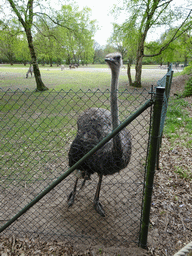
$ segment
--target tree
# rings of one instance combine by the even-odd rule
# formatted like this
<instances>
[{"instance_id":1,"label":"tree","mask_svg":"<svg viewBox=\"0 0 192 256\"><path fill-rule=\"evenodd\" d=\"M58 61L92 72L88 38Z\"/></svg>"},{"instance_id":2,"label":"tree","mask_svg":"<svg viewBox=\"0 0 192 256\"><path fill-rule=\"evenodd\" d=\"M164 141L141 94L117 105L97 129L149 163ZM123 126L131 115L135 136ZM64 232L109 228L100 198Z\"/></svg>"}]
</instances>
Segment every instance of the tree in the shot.
<instances>
[{"instance_id":1,"label":"tree","mask_svg":"<svg viewBox=\"0 0 192 256\"><path fill-rule=\"evenodd\" d=\"M184 60L184 66L187 66L188 64L188 58L189 60L192 56L192 36L190 31L186 32L179 38L178 43L176 48L178 53L179 52L180 53Z\"/></svg>"},{"instance_id":2,"label":"tree","mask_svg":"<svg viewBox=\"0 0 192 256\"><path fill-rule=\"evenodd\" d=\"M31 56L34 72L36 83L37 86L36 91L44 91L49 89L44 85L44 84L41 78L41 76L37 61L36 54L33 43L32 30L34 14L33 3L34 5L34 0L28 0L26 6L20 1L7 0L9 3L13 11L16 15L19 21L22 25L25 31Z\"/></svg>"},{"instance_id":3,"label":"tree","mask_svg":"<svg viewBox=\"0 0 192 256\"><path fill-rule=\"evenodd\" d=\"M39 59L41 59L43 66L45 59L52 67L53 62L55 45L55 38L56 36L54 32L54 28L52 28L53 24L49 24L47 18L46 21L39 18L37 22L36 20L36 28L38 28L38 32L34 35L34 44L38 58Z\"/></svg>"},{"instance_id":4,"label":"tree","mask_svg":"<svg viewBox=\"0 0 192 256\"><path fill-rule=\"evenodd\" d=\"M176 64L177 65L180 63L184 63L184 66L187 66L189 60L191 56L192 48L192 40L191 33L192 32L189 31L185 32L178 38L169 44L169 47L164 50L160 55L152 57L149 59L155 61L161 64L164 63L169 63L171 62ZM163 33L161 37L158 41L156 41L150 42L146 44L145 45L145 54L153 56L154 53L159 52L163 44L164 45L170 41L177 29L178 28L172 28Z\"/></svg>"},{"instance_id":5,"label":"tree","mask_svg":"<svg viewBox=\"0 0 192 256\"><path fill-rule=\"evenodd\" d=\"M82 63L92 62L93 56L93 42L92 38L95 30L95 21L91 21L89 17L90 13L90 8L84 8L80 12L78 8L74 3L71 5L65 5L61 6L61 9L50 14L46 13L38 13L38 18L36 22L36 29L38 26L38 31L35 36L34 39L35 46L39 55L44 56L49 59L50 64L53 59L59 59L59 57L66 60L67 65L72 62L79 62L80 59ZM44 44L43 50L42 48L42 44ZM49 23L52 22L52 24Z\"/></svg>"},{"instance_id":6,"label":"tree","mask_svg":"<svg viewBox=\"0 0 192 256\"><path fill-rule=\"evenodd\" d=\"M60 21L57 25L62 27L62 32L58 38L58 42L62 43L63 49L65 49L68 57L67 63L74 62L78 62L81 60L82 63L85 64L93 61L94 52L93 47L93 42L92 38L96 29L95 24L95 20L90 20L90 8L83 8L80 12L78 6L74 5L62 5L61 11L57 12L56 20ZM66 26L71 29L66 30Z\"/></svg>"},{"instance_id":7,"label":"tree","mask_svg":"<svg viewBox=\"0 0 192 256\"><path fill-rule=\"evenodd\" d=\"M15 54L18 40L17 36L18 34L18 30L11 26L12 27L7 27L1 30L0 33L0 51L3 58L7 59L12 66L15 59Z\"/></svg>"},{"instance_id":8,"label":"tree","mask_svg":"<svg viewBox=\"0 0 192 256\"><path fill-rule=\"evenodd\" d=\"M17 43L15 55L16 56L16 60L24 64L25 65L26 65L28 61L29 63L31 59L30 57L30 53L26 37L25 33L21 33L19 37L19 39Z\"/></svg>"},{"instance_id":9,"label":"tree","mask_svg":"<svg viewBox=\"0 0 192 256\"><path fill-rule=\"evenodd\" d=\"M135 70L136 70L134 86L141 87L142 61L144 57L152 57L160 55L170 44L172 42L182 35L184 32L189 30L192 26L192 22L190 21L191 15L192 10L185 9L186 5L182 2L182 6L178 7L174 7L174 0L125 0L123 8L127 10L130 14L129 18L123 23L122 27L128 26L129 28L126 32L130 32L131 28L133 28L133 31L136 31L137 44L136 57L136 61ZM156 29L160 26L166 25L171 27L175 21L177 25L177 29L170 40L161 46L158 52L150 55L145 54L145 43L149 30ZM127 37L130 37L129 33L125 33ZM187 2L189 7L189 0L188 2Z\"/></svg>"},{"instance_id":10,"label":"tree","mask_svg":"<svg viewBox=\"0 0 192 256\"><path fill-rule=\"evenodd\" d=\"M135 59L137 47L138 34L136 28L132 27L131 29L126 22L122 25L119 25L114 23L113 26L113 33L111 39L111 43L115 44L118 51L122 54L124 61L126 58L127 62L127 74L130 87L132 84L131 70L131 66L133 63ZM126 35L129 34L129 36Z\"/></svg>"}]
</instances>

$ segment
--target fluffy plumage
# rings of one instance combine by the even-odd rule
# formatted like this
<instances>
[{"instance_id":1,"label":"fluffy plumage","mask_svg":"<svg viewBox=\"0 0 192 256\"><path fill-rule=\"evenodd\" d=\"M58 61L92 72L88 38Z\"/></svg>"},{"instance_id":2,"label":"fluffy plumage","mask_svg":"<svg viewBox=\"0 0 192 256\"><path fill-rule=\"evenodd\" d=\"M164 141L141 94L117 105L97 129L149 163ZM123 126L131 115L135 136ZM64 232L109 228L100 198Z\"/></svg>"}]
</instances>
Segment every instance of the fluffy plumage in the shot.
<instances>
[{"instance_id":1,"label":"fluffy plumage","mask_svg":"<svg viewBox=\"0 0 192 256\"><path fill-rule=\"evenodd\" d=\"M118 106L117 101L118 83L119 73L122 61L122 56L118 53L114 53L106 56L106 61L111 69L112 73L111 90L111 112L108 110L100 108L91 108L82 113L79 117L77 123L77 134L70 148L68 156L69 156L69 165L70 167L83 157L87 153L118 126L119 122L118 115ZM94 201L95 208L101 216L105 216L104 210L99 202L99 195L102 178L103 175L111 175L125 168L129 163L131 155L131 137L130 132L126 129L124 129L82 164L79 168L84 179L82 186L84 185L86 180L89 179L92 174L96 172L99 176L99 181ZM78 179L77 178L73 192L69 196L68 201L69 207L73 204L75 196Z\"/></svg>"}]
</instances>

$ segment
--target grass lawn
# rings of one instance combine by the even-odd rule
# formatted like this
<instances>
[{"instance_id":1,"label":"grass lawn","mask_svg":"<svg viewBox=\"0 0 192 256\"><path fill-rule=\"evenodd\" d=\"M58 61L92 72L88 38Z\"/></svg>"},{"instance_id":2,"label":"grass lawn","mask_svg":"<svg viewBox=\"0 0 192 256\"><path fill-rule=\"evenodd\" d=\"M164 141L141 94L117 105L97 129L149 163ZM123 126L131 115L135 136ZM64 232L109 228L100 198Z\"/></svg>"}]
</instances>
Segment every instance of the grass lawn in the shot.
<instances>
[{"instance_id":1,"label":"grass lawn","mask_svg":"<svg viewBox=\"0 0 192 256\"><path fill-rule=\"evenodd\" d=\"M77 128L76 125L78 115L84 110L91 107L101 107L106 109L110 109L110 95L109 90L103 90L89 89L84 92L72 90L68 91L60 90L51 90L41 93L28 90L22 92L21 90L15 91L0 92L1 102L0 108L1 128L1 141L0 152L2 169L1 174L4 186L9 186L13 183L19 185L26 183L32 183L36 181L46 180L49 173L49 179L52 180L67 167L67 156L70 144L75 136ZM127 117L148 99L150 96L145 88L144 90L131 92L126 91L119 93L119 97L120 119L123 120ZM61 165L57 168L50 168L51 165L56 166Z\"/></svg>"},{"instance_id":2,"label":"grass lawn","mask_svg":"<svg viewBox=\"0 0 192 256\"><path fill-rule=\"evenodd\" d=\"M107 64L101 65L91 65L83 67L82 66L76 69L70 69L66 66L65 70L61 71L60 67L52 66L54 67L45 66L40 68L42 79L45 85L50 89L60 90L61 89L67 91L71 89L76 91L80 89L84 90L93 89L104 89L109 88L110 84L111 74ZM35 79L29 75L28 79L25 78L25 76L29 66L25 66L17 64L13 66L7 65L0 65L0 88L8 89L9 88L13 90L19 89L23 90L24 89L35 90L36 86ZM156 84L157 80L161 78L166 72L166 69L154 69L154 66L143 66L143 73L142 77L143 87L147 87L150 88L151 83ZM120 89L124 90L124 89L129 87L127 78L126 69L122 69L120 75ZM133 66L132 71L132 75L134 79L135 72Z\"/></svg>"}]
</instances>

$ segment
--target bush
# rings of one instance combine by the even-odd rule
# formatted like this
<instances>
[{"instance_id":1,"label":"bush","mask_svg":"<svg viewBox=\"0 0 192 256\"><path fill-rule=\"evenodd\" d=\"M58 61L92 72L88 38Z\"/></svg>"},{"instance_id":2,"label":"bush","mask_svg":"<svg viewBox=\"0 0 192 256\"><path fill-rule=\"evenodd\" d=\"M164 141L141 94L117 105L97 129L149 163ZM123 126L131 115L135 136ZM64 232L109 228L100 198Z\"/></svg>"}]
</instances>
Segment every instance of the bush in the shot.
<instances>
[{"instance_id":1,"label":"bush","mask_svg":"<svg viewBox=\"0 0 192 256\"><path fill-rule=\"evenodd\" d=\"M192 77L190 77L190 78L186 83L183 94L183 95L181 96L186 97L192 96Z\"/></svg>"},{"instance_id":2,"label":"bush","mask_svg":"<svg viewBox=\"0 0 192 256\"><path fill-rule=\"evenodd\" d=\"M191 63L190 61L189 66L185 67L182 73L183 74L188 74L188 75L192 74L192 61Z\"/></svg>"}]
</instances>

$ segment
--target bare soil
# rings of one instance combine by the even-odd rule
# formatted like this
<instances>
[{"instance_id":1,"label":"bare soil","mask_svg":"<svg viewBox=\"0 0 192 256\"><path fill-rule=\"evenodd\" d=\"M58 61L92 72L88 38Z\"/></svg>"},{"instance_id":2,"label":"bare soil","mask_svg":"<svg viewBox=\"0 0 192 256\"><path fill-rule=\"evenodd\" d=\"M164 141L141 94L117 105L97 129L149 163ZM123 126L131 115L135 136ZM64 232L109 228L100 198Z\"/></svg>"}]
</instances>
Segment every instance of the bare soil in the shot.
<instances>
[{"instance_id":1,"label":"bare soil","mask_svg":"<svg viewBox=\"0 0 192 256\"><path fill-rule=\"evenodd\" d=\"M190 170L192 153L189 149L177 146L173 150L167 138L163 138L160 161L160 169L156 172L151 213L151 223L149 233L148 251L137 248L135 241L137 241L139 229L139 219L141 207L142 190L141 179L143 179L142 162L145 155L138 150L139 146L134 149L135 156L130 164L129 168L118 175L111 177L105 179L101 196L101 200L104 204L105 209L109 214L104 220L96 214L92 206L92 202L97 180L94 176L84 189L77 195L76 202L73 208L67 208L66 200L69 190L73 185L74 179L67 179L66 182L61 184L44 198L42 202L31 209L28 214L21 218L15 227L11 228L0 237L0 252L2 256L11 255L91 255L121 256L126 255L171 255L192 240L191 229L192 231L192 221L191 217L192 203L190 196L192 181L181 179L174 171L175 161L180 161L181 164L185 163ZM33 189L26 186L23 190L15 190L12 187L12 196L20 201L20 197L24 198L31 195L31 199L42 190L40 186ZM183 89L186 76L174 78L172 86L171 95L176 94ZM139 141L143 144L146 138L138 133L142 128L135 130L136 124L132 130L134 140ZM137 124L145 125L144 124L139 120ZM128 214L130 221L125 220ZM21 206L13 210L17 212ZM136 168L133 174L132 168ZM187 99L190 103L191 98ZM147 125L148 120L144 121ZM139 158L137 154L142 155ZM22 201L24 206L26 202ZM15 206L11 205L10 209Z\"/></svg>"}]
</instances>

